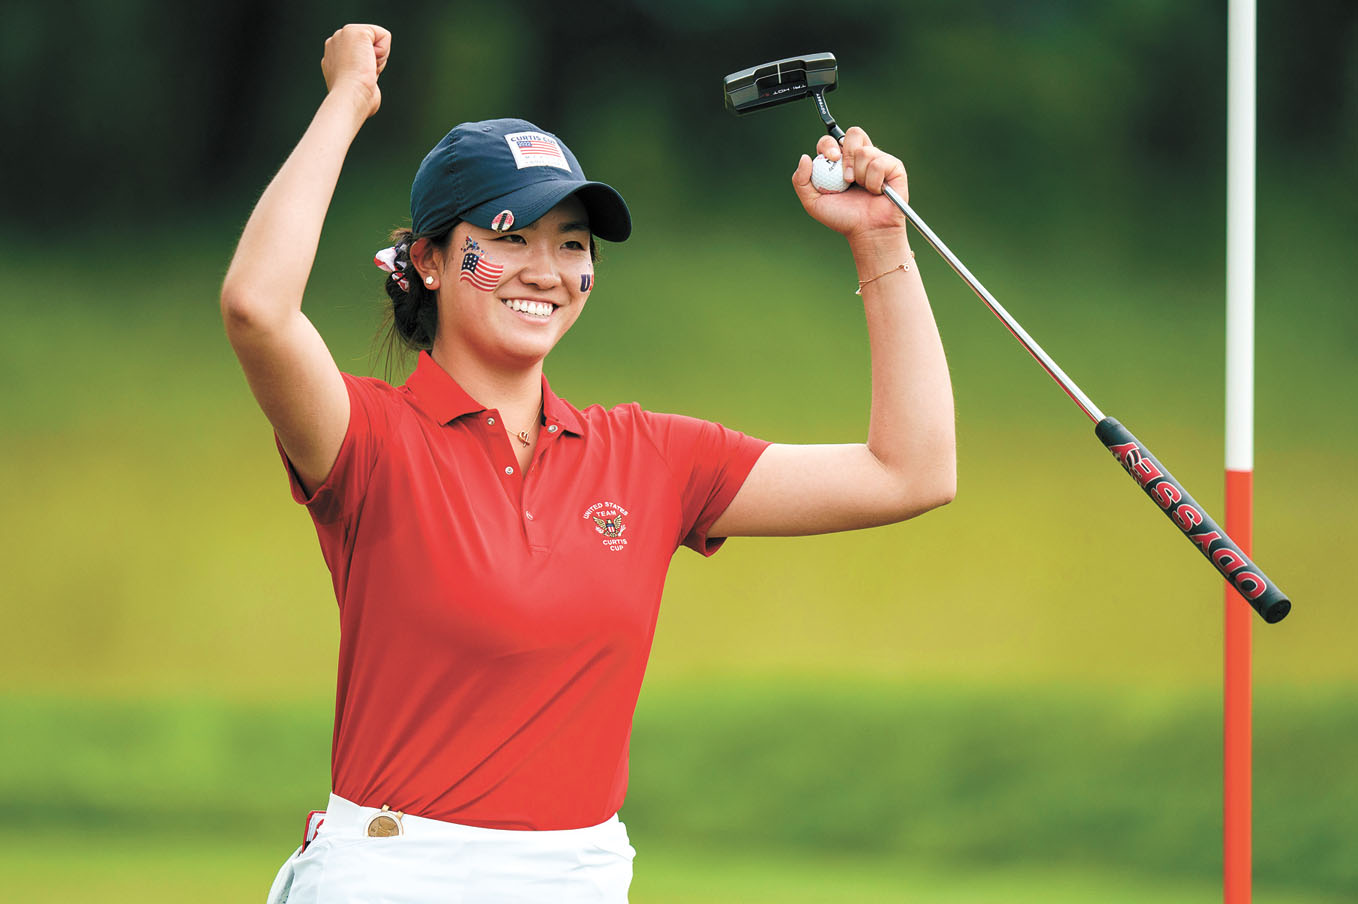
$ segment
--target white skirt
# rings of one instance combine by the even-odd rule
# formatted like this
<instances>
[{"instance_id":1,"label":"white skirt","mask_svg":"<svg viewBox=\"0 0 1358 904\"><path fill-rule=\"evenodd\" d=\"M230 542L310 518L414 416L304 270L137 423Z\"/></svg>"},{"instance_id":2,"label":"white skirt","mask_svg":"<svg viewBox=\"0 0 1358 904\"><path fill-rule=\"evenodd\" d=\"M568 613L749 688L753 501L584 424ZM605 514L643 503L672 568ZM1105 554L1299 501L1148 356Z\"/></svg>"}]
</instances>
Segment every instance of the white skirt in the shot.
<instances>
[{"instance_id":1,"label":"white skirt","mask_svg":"<svg viewBox=\"0 0 1358 904\"><path fill-rule=\"evenodd\" d=\"M270 890L268 904L479 904L490 902L497 904L626 904L631 877L634 852L623 824L616 815L600 825L580 829L537 831L502 830L473 827L408 815L401 816L358 805L332 794L314 839L300 847L282 867ZM396 836L372 837L368 827L377 819L376 831L400 831ZM308 833L319 820L312 818Z\"/></svg>"}]
</instances>

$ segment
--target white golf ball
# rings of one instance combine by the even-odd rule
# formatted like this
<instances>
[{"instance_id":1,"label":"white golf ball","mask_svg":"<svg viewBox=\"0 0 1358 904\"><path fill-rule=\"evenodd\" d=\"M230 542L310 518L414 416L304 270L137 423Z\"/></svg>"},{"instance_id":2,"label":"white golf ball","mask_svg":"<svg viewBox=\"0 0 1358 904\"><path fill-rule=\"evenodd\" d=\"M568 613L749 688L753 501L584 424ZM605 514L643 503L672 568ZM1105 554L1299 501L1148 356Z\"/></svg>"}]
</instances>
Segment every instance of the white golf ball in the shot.
<instances>
[{"instance_id":1,"label":"white golf ball","mask_svg":"<svg viewBox=\"0 0 1358 904\"><path fill-rule=\"evenodd\" d=\"M813 161L812 180L813 185L818 191L833 193L842 192L851 185L843 179L840 160L831 161L823 155L817 155Z\"/></svg>"}]
</instances>

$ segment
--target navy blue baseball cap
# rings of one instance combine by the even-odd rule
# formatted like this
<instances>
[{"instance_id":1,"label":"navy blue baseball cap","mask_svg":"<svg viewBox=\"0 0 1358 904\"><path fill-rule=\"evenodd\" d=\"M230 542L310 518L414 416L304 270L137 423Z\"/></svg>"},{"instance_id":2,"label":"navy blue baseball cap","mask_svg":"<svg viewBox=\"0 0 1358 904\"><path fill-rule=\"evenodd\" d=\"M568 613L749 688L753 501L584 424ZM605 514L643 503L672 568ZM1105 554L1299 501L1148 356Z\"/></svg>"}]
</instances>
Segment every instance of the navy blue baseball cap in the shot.
<instances>
[{"instance_id":1,"label":"navy blue baseball cap","mask_svg":"<svg viewBox=\"0 0 1358 904\"><path fill-rule=\"evenodd\" d=\"M577 195L588 211L591 232L607 241L622 242L631 234L631 215L621 195L607 184L587 180L575 156L559 138L522 119L497 119L458 124L426 155L414 178L411 191L412 230L418 235L438 234L457 218L482 228L504 232L530 225L569 195Z\"/></svg>"}]
</instances>

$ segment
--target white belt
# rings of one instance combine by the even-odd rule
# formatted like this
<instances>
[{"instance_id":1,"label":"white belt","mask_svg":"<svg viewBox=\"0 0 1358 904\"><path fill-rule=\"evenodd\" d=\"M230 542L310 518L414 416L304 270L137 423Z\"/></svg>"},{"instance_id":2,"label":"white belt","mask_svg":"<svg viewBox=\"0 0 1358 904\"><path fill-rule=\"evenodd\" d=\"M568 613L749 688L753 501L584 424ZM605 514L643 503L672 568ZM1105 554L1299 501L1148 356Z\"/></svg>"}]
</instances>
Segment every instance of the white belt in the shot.
<instances>
[{"instance_id":1,"label":"white belt","mask_svg":"<svg viewBox=\"0 0 1358 904\"><path fill-rule=\"evenodd\" d=\"M344 838L402 836L461 841L495 841L499 843L533 845L569 845L588 842L618 833L621 826L617 815L595 826L560 830L508 830L471 826L402 813L388 808L363 807L332 793L317 835L321 837Z\"/></svg>"},{"instance_id":2,"label":"white belt","mask_svg":"<svg viewBox=\"0 0 1358 904\"><path fill-rule=\"evenodd\" d=\"M332 793L327 809L308 815L305 842L281 868L271 888L267 904L314 904L319 887L317 876L324 875L328 894L342 894L326 901L439 900L454 881L462 901L626 902L635 852L617 815L595 826L562 830L510 830L475 827L401 813L385 808L362 807ZM381 841L398 835L409 839L411 843ZM411 866L432 866L436 868L413 874ZM457 864L473 863L479 867L468 872ZM439 863L450 869L446 874L439 873ZM376 844L361 843L371 835Z\"/></svg>"}]
</instances>

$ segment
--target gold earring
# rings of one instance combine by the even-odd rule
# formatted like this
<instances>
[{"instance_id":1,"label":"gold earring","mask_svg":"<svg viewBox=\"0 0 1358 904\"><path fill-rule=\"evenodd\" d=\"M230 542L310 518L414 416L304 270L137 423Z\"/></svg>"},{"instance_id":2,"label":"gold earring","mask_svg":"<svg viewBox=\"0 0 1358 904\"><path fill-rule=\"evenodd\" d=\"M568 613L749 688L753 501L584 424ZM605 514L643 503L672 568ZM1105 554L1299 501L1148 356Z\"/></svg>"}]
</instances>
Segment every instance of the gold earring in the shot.
<instances>
[{"instance_id":1,"label":"gold earring","mask_svg":"<svg viewBox=\"0 0 1358 904\"><path fill-rule=\"evenodd\" d=\"M434 282L434 277L431 275L426 276L424 281L427 286L432 286Z\"/></svg>"}]
</instances>

